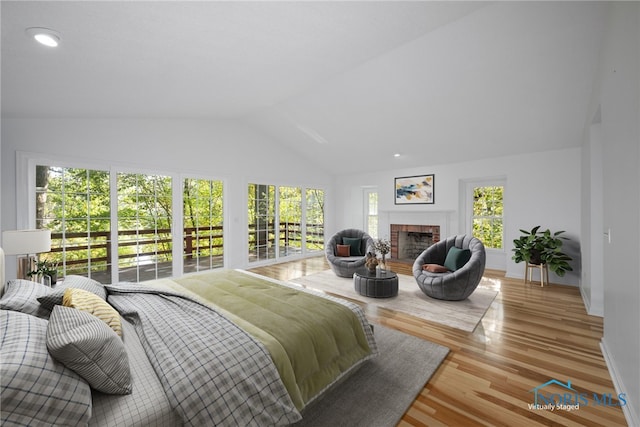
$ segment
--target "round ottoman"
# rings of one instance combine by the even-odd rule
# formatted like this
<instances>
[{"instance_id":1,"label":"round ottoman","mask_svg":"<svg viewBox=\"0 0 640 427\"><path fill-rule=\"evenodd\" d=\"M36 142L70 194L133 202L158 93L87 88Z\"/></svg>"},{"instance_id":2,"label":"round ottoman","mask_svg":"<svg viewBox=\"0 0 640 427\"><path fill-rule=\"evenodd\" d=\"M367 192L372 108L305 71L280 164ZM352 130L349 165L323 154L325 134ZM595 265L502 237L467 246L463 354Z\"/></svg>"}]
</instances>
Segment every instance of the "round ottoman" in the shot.
<instances>
[{"instance_id":1,"label":"round ottoman","mask_svg":"<svg viewBox=\"0 0 640 427\"><path fill-rule=\"evenodd\" d=\"M390 270L381 270L377 269L374 273L365 268L362 268L355 271L353 278L355 291L364 297L385 298L397 296L398 292L398 277L396 273Z\"/></svg>"}]
</instances>

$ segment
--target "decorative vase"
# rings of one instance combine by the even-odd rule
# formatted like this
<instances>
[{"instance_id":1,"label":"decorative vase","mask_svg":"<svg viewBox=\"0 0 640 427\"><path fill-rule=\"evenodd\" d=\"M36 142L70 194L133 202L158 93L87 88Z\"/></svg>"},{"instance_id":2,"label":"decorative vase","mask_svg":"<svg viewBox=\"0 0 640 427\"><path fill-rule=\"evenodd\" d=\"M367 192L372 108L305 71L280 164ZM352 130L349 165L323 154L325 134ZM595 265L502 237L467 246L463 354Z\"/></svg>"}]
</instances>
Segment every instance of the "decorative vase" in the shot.
<instances>
[{"instance_id":1,"label":"decorative vase","mask_svg":"<svg viewBox=\"0 0 640 427\"><path fill-rule=\"evenodd\" d=\"M41 278L41 283L46 286L49 287L53 286L52 285L52 280L51 276L46 275L42 275Z\"/></svg>"},{"instance_id":2,"label":"decorative vase","mask_svg":"<svg viewBox=\"0 0 640 427\"><path fill-rule=\"evenodd\" d=\"M385 271L386 269L386 259L385 261L386 254L382 253L381 256L382 257L378 265L381 271Z\"/></svg>"}]
</instances>

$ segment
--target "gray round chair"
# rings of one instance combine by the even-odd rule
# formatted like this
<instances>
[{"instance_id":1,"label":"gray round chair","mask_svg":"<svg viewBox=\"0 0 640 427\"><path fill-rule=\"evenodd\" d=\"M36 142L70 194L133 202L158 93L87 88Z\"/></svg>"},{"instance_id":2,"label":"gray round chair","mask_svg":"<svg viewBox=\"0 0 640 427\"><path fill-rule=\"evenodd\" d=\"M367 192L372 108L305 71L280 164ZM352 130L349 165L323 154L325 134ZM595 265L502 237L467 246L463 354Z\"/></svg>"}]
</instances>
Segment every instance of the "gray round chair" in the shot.
<instances>
[{"instance_id":1,"label":"gray round chair","mask_svg":"<svg viewBox=\"0 0 640 427\"><path fill-rule=\"evenodd\" d=\"M438 242L423 251L413 264L413 274L418 285L424 294L430 297L443 300L461 300L465 299L474 292L480 282L484 272L486 260L486 255L483 243L477 238L465 235L457 235ZM422 265L431 264L444 265L449 250L454 246L460 249L469 249L471 253L470 259L461 267L453 271L437 273L424 270Z\"/></svg>"},{"instance_id":2,"label":"gray round chair","mask_svg":"<svg viewBox=\"0 0 640 427\"><path fill-rule=\"evenodd\" d=\"M337 276L351 278L356 270L365 265L367 252L371 252L375 253L374 240L368 234L361 230L355 229L345 229L335 234L327 243L325 249L326 258L331 268ZM338 255L337 245L343 244L343 237L350 238L356 238L360 239L360 251L361 255L353 255L346 257Z\"/></svg>"}]
</instances>

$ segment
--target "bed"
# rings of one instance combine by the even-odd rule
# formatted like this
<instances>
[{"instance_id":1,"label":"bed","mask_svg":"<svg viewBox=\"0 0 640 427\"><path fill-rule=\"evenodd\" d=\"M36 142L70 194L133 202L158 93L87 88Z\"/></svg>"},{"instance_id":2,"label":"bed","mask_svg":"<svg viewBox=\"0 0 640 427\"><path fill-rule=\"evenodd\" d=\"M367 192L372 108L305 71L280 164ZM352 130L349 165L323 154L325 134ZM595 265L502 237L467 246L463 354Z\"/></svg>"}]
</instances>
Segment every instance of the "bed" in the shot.
<instances>
[{"instance_id":1,"label":"bed","mask_svg":"<svg viewBox=\"0 0 640 427\"><path fill-rule=\"evenodd\" d=\"M0 299L2 425L176 426L181 425L263 426L292 424L300 420L306 407L378 353L372 330L360 308L349 302L243 271L223 269L209 272L136 284L103 285L82 276L69 276L53 289L34 282L15 280L8 282ZM109 306L116 314L106 321L103 312L86 310L83 298Z\"/></svg>"}]
</instances>

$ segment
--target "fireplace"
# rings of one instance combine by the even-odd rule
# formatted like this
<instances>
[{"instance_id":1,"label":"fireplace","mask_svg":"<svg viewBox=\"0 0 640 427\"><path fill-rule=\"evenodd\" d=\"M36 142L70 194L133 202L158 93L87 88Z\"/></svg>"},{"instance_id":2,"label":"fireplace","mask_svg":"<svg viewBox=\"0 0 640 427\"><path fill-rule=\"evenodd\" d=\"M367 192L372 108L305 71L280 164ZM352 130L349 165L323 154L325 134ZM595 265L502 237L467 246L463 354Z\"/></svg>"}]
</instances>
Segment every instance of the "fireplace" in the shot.
<instances>
[{"instance_id":1,"label":"fireplace","mask_svg":"<svg viewBox=\"0 0 640 427\"><path fill-rule=\"evenodd\" d=\"M424 249L437 242L440 241L440 226L435 225L390 224L391 244L391 258L397 261L412 264Z\"/></svg>"}]
</instances>

